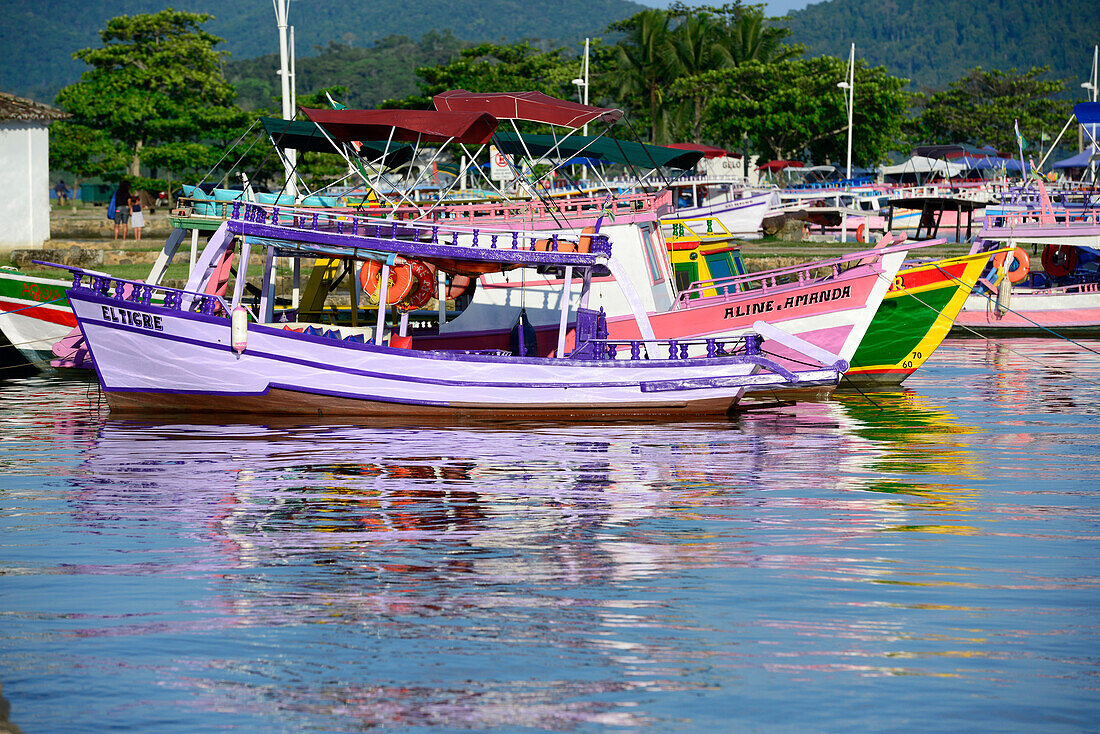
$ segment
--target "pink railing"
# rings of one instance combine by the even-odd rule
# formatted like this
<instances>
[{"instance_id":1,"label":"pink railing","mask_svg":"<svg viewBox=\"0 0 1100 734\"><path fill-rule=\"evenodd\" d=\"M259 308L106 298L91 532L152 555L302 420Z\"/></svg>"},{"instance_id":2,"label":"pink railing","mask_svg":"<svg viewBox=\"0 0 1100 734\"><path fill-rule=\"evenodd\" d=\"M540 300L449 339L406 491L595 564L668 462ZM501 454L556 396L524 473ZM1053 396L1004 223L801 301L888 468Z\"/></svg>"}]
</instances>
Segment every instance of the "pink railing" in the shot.
<instances>
[{"instance_id":1,"label":"pink railing","mask_svg":"<svg viewBox=\"0 0 1100 734\"><path fill-rule=\"evenodd\" d=\"M547 201L525 201L467 204L443 204L436 206L426 213L415 207L401 207L389 215L389 209L384 207L363 210L369 215L377 211L380 216L389 216L404 220L419 219L432 221L451 220L463 220L472 222L541 221L562 218L598 217L605 214L609 222L618 217L644 213L663 214L662 209L671 208L671 191L664 191L656 194L643 193L622 195L609 201L606 196L557 198Z\"/></svg>"}]
</instances>

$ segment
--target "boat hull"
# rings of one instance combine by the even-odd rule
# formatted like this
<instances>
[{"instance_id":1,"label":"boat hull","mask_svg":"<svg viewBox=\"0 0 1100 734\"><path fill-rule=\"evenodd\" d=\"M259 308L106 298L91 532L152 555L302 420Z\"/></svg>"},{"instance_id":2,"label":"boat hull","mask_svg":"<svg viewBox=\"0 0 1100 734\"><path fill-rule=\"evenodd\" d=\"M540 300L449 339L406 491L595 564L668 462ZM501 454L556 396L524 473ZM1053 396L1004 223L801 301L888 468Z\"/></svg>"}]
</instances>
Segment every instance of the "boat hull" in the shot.
<instances>
[{"instance_id":1,"label":"boat hull","mask_svg":"<svg viewBox=\"0 0 1100 734\"><path fill-rule=\"evenodd\" d=\"M968 297L951 333L960 336L1049 336L1052 331L1065 335L1100 335L1100 284L1093 283L1062 288L1040 289L1013 289L1007 310L998 309L995 298L975 293Z\"/></svg>"},{"instance_id":2,"label":"boat hull","mask_svg":"<svg viewBox=\"0 0 1100 734\"><path fill-rule=\"evenodd\" d=\"M900 384L931 357L948 333L993 252L983 253L947 259L900 270L887 292L860 345L851 360L851 367L845 376L844 386L895 386Z\"/></svg>"},{"instance_id":3,"label":"boat hull","mask_svg":"<svg viewBox=\"0 0 1100 734\"><path fill-rule=\"evenodd\" d=\"M227 318L110 297L85 288L71 288L69 296L92 355L107 401L113 410L149 412L220 412L297 415L386 415L494 418L673 417L724 413L735 407L746 391L793 386L786 377L761 370L761 362L746 358L575 360L426 352L368 345L261 325L249 325L244 351L233 350L230 322ZM801 387L836 384L836 369L805 372L796 383Z\"/></svg>"},{"instance_id":4,"label":"boat hull","mask_svg":"<svg viewBox=\"0 0 1100 734\"><path fill-rule=\"evenodd\" d=\"M71 332L76 325L76 320L65 298L70 283L62 280L28 276L15 272L0 271L0 331L10 345L20 353L25 360L40 369L46 370L50 368L49 361L54 357L53 344Z\"/></svg>"}]
</instances>

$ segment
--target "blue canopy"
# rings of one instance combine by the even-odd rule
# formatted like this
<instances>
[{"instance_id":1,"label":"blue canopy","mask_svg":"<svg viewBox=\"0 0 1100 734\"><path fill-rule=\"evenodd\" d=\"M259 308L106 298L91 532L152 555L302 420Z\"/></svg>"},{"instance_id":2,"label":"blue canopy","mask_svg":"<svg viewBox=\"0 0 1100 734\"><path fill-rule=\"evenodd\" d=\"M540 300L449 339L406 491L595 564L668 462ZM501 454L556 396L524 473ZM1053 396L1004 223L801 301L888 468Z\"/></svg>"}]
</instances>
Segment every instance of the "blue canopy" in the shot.
<instances>
[{"instance_id":1,"label":"blue canopy","mask_svg":"<svg viewBox=\"0 0 1100 734\"><path fill-rule=\"evenodd\" d=\"M1100 124L1100 102L1086 102L1075 105L1074 110L1074 114L1080 124Z\"/></svg>"},{"instance_id":2,"label":"blue canopy","mask_svg":"<svg viewBox=\"0 0 1100 734\"><path fill-rule=\"evenodd\" d=\"M1090 157L1094 154L1094 150L1090 148L1072 157L1055 162L1052 166L1055 169L1080 168L1088 167L1090 162Z\"/></svg>"}]
</instances>

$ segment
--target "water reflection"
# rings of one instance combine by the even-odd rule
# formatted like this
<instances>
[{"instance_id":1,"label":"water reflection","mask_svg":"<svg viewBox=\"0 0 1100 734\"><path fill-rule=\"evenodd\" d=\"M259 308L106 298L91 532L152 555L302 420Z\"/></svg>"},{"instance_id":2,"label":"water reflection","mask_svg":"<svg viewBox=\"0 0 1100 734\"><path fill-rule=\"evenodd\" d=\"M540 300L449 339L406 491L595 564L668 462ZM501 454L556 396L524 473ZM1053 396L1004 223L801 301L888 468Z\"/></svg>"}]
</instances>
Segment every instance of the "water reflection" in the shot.
<instances>
[{"instance_id":1,"label":"water reflection","mask_svg":"<svg viewBox=\"0 0 1100 734\"><path fill-rule=\"evenodd\" d=\"M824 729L876 728L861 712L821 718L836 699L872 679L906 678L888 699L907 705L969 708L971 699L1025 692L1016 679L1078 689L1098 668L1085 650L1096 649L1094 534L1090 494L1052 468L1089 424L1056 422L1095 403L1079 394L1075 408L1042 376L1017 410L995 386L1016 365L989 363L987 349L947 344L912 391L841 398L719 422L672 424L429 426L396 422L217 424L167 419L135 421L103 418L94 389L47 382L0 392L1 536L0 578L32 588L5 617L0 657L24 690L49 690L66 700L83 686L95 690L81 727L121 716L135 729L191 731L217 726L295 730L389 727L581 729L613 726L692 731L725 730L743 714L747 729L766 721L745 702ZM1015 447L999 443L1029 420L1032 477L1016 482ZM1076 456L1075 471L1096 474L1094 440ZM1009 705L982 709L1000 725L1018 713ZM55 676L39 660L97 675ZM51 720L39 711L26 720L47 731ZM163 725L168 710L181 724Z\"/></svg>"}]
</instances>

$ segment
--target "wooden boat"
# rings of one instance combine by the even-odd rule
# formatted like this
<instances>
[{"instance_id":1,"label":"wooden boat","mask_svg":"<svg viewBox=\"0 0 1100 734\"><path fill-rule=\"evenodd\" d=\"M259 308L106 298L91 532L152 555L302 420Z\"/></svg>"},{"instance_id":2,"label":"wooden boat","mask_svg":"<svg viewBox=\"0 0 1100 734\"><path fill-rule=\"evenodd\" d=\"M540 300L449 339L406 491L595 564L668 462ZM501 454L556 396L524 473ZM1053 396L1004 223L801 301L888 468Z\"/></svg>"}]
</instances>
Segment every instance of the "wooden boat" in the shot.
<instances>
[{"instance_id":1,"label":"wooden boat","mask_svg":"<svg viewBox=\"0 0 1100 734\"><path fill-rule=\"evenodd\" d=\"M1053 332L1064 335L1100 333L1100 209L1088 198L1082 207L1053 206L1043 181L1036 181L1039 207L1006 211L988 217L973 246L972 252L986 251L1004 246L1014 247L1013 255L988 272L965 303L956 321L956 332L963 334L1045 336Z\"/></svg>"},{"instance_id":2,"label":"wooden boat","mask_svg":"<svg viewBox=\"0 0 1100 734\"><path fill-rule=\"evenodd\" d=\"M47 369L54 354L52 350L53 344L71 332L76 326L76 321L66 299L69 281L27 275L16 270L0 269L0 332L8 343L5 348L17 350L28 363L41 369Z\"/></svg>"},{"instance_id":3,"label":"wooden boat","mask_svg":"<svg viewBox=\"0 0 1100 734\"><path fill-rule=\"evenodd\" d=\"M516 231L507 239L483 237L475 230L379 223L364 217L307 215L259 205L239 205L206 246L184 290L109 278L76 268L68 296L95 361L96 370L111 410L307 414L338 414L508 418L537 416L555 418L721 414L735 408L747 391L836 386L846 362L762 322L758 327L766 336L750 335L740 339L656 339L642 310L634 314L645 335L632 341L608 338L603 313L587 307L592 272L622 272L606 235L592 234L586 248L564 238L545 239ZM326 328L312 324L276 322L272 269L276 257L321 257L337 258L352 264L377 263L381 301L386 299L391 269L415 261L461 272L547 267L563 268L559 344L575 310L574 347L553 357L531 357L480 350L423 350L401 329L393 335L380 308L375 326ZM252 246L266 249L263 295L254 313L241 304ZM830 362L819 368L789 370L761 353L763 338L802 352L802 362ZM228 284L220 277L235 260L238 271L232 298L224 296ZM571 308L572 272L582 274L580 307ZM630 301L638 302L628 279L619 282ZM151 301L156 291L166 294L163 306Z\"/></svg>"},{"instance_id":4,"label":"wooden boat","mask_svg":"<svg viewBox=\"0 0 1100 734\"><path fill-rule=\"evenodd\" d=\"M929 359L949 333L960 310L973 289L991 257L1008 252L1008 247L990 252L983 252L924 263L901 269L890 286L863 339L851 360L851 366L845 377L845 385L882 387L899 385Z\"/></svg>"}]
</instances>

